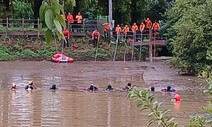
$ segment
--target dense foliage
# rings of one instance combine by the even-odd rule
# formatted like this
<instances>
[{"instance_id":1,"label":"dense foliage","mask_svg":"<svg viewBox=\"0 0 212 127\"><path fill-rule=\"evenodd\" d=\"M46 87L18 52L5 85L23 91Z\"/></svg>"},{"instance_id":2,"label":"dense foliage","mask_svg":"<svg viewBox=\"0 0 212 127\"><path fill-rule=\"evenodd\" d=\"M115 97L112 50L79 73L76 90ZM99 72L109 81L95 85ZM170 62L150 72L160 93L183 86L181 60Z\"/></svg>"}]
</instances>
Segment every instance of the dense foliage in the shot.
<instances>
[{"instance_id":1,"label":"dense foliage","mask_svg":"<svg viewBox=\"0 0 212 127\"><path fill-rule=\"evenodd\" d=\"M212 65L212 21L211 19L212 15L211 10L212 12L212 1L210 0L176 0L176 1L173 7L169 12L168 15L169 21L172 21L172 25L169 32L171 39L172 51L174 55L174 57L173 62L176 67L187 69L197 73L198 72L199 72L205 68Z\"/></svg>"},{"instance_id":2,"label":"dense foliage","mask_svg":"<svg viewBox=\"0 0 212 127\"><path fill-rule=\"evenodd\" d=\"M12 6L13 10L13 17L14 19L18 19L23 18L28 19L33 17L33 12L31 3L26 2L23 0L14 0L13 3L13 8Z\"/></svg>"},{"instance_id":3,"label":"dense foliage","mask_svg":"<svg viewBox=\"0 0 212 127\"><path fill-rule=\"evenodd\" d=\"M34 50L34 51L30 49L23 48L23 47L18 45L10 46L9 47L1 44L0 47L0 52L1 56L0 57L0 61L14 60L19 59L30 59L28 60L32 59L43 60L41 59L49 60L50 58L49 56L53 55L55 52L55 48L46 46L46 47L41 48L37 50Z\"/></svg>"},{"instance_id":4,"label":"dense foliage","mask_svg":"<svg viewBox=\"0 0 212 127\"><path fill-rule=\"evenodd\" d=\"M57 39L61 40L65 38L64 37L62 31L62 27L66 27L65 19L62 18L61 14L65 15L64 14L64 10L62 5L56 0L44 0L41 6L39 11L39 15L42 25L43 28L46 28L45 34L45 38L48 45L49 44L52 42L53 38L56 39L55 36L56 35L57 35Z\"/></svg>"},{"instance_id":5,"label":"dense foliage","mask_svg":"<svg viewBox=\"0 0 212 127\"><path fill-rule=\"evenodd\" d=\"M115 20L115 24L133 24L131 23L136 22L140 23L143 19L148 17L153 20L158 20L163 18L163 15L165 11L171 7L174 0L113 0L113 19ZM80 1L76 1L78 6L78 10L82 12L82 14L93 14L94 16L101 15L108 15L108 0L78 0ZM88 16L90 15L85 15Z\"/></svg>"}]
</instances>

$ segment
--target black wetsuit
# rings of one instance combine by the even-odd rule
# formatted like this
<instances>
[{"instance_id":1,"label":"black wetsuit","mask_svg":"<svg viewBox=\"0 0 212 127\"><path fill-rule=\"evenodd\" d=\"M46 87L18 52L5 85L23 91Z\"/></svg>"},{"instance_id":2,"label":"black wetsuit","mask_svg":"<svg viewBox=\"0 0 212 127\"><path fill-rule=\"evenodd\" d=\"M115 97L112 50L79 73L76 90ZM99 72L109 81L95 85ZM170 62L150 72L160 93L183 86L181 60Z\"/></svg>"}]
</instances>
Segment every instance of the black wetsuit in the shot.
<instances>
[{"instance_id":1,"label":"black wetsuit","mask_svg":"<svg viewBox=\"0 0 212 127\"><path fill-rule=\"evenodd\" d=\"M28 84L25 88L26 90L30 88L30 89L34 89L33 86L29 85Z\"/></svg>"}]
</instances>

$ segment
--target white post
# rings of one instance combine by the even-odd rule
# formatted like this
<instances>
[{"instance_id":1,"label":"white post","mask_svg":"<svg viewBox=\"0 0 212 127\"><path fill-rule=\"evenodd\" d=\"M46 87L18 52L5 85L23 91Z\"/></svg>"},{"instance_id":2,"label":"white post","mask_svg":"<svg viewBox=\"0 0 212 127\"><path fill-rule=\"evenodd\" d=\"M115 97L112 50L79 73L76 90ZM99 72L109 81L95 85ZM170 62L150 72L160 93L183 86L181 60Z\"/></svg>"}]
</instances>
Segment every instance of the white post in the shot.
<instances>
[{"instance_id":1,"label":"white post","mask_svg":"<svg viewBox=\"0 0 212 127\"><path fill-rule=\"evenodd\" d=\"M110 36L112 36L112 31L113 27L112 29L113 24L112 13L112 0L109 0L109 17L110 31Z\"/></svg>"},{"instance_id":2,"label":"white post","mask_svg":"<svg viewBox=\"0 0 212 127\"><path fill-rule=\"evenodd\" d=\"M153 62L153 56L152 51L153 51L152 47L152 43L150 41L150 62Z\"/></svg>"}]
</instances>

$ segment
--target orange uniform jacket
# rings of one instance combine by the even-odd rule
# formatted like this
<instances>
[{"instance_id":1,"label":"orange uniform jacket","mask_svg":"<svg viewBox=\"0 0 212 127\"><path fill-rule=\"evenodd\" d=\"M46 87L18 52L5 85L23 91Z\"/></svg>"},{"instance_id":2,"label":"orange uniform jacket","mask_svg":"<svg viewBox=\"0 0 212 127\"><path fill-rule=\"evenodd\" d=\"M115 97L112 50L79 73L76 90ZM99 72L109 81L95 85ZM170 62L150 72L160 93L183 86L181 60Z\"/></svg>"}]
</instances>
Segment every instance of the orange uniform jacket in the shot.
<instances>
[{"instance_id":1,"label":"orange uniform jacket","mask_svg":"<svg viewBox=\"0 0 212 127\"><path fill-rule=\"evenodd\" d=\"M110 27L109 23L104 23L104 31L107 32L109 31Z\"/></svg>"},{"instance_id":2,"label":"orange uniform jacket","mask_svg":"<svg viewBox=\"0 0 212 127\"><path fill-rule=\"evenodd\" d=\"M74 20L73 15L69 14L71 15L67 15L67 19L69 23L74 23Z\"/></svg>"},{"instance_id":3,"label":"orange uniform jacket","mask_svg":"<svg viewBox=\"0 0 212 127\"><path fill-rule=\"evenodd\" d=\"M140 31L143 31L145 28L145 24L143 22L142 25L141 23L139 27Z\"/></svg>"},{"instance_id":4,"label":"orange uniform jacket","mask_svg":"<svg viewBox=\"0 0 212 127\"><path fill-rule=\"evenodd\" d=\"M76 15L77 24L78 23L82 23L82 15Z\"/></svg>"},{"instance_id":5,"label":"orange uniform jacket","mask_svg":"<svg viewBox=\"0 0 212 127\"><path fill-rule=\"evenodd\" d=\"M129 32L129 27L127 26L126 25L123 29L124 34L128 34L126 33Z\"/></svg>"},{"instance_id":6,"label":"orange uniform jacket","mask_svg":"<svg viewBox=\"0 0 212 127\"><path fill-rule=\"evenodd\" d=\"M146 24L146 28L149 29L152 27L152 23L151 20L145 20Z\"/></svg>"},{"instance_id":7,"label":"orange uniform jacket","mask_svg":"<svg viewBox=\"0 0 212 127\"><path fill-rule=\"evenodd\" d=\"M156 22L152 24L154 25L152 27L154 31L155 29L155 31L160 29L159 23Z\"/></svg>"},{"instance_id":8,"label":"orange uniform jacket","mask_svg":"<svg viewBox=\"0 0 212 127\"><path fill-rule=\"evenodd\" d=\"M116 34L120 34L121 30L121 28L122 27L118 26L115 28Z\"/></svg>"},{"instance_id":9,"label":"orange uniform jacket","mask_svg":"<svg viewBox=\"0 0 212 127\"><path fill-rule=\"evenodd\" d=\"M138 30L138 26L136 25L132 25L132 32L136 32Z\"/></svg>"},{"instance_id":10,"label":"orange uniform jacket","mask_svg":"<svg viewBox=\"0 0 212 127\"><path fill-rule=\"evenodd\" d=\"M100 37L100 33L96 30L94 31L93 31L92 35L92 39L99 39Z\"/></svg>"},{"instance_id":11,"label":"orange uniform jacket","mask_svg":"<svg viewBox=\"0 0 212 127\"><path fill-rule=\"evenodd\" d=\"M70 39L70 33L66 28L64 31L63 29L63 35L66 37L64 38Z\"/></svg>"}]
</instances>

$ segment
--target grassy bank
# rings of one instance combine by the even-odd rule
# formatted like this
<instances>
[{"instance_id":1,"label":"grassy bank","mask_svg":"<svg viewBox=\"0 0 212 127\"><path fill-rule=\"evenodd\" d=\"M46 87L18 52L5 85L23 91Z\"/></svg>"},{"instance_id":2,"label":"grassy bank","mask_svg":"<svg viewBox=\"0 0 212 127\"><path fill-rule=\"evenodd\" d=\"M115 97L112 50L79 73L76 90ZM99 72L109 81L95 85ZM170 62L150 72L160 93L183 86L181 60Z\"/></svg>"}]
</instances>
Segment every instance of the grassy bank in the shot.
<instances>
[{"instance_id":1,"label":"grassy bank","mask_svg":"<svg viewBox=\"0 0 212 127\"><path fill-rule=\"evenodd\" d=\"M78 49L71 47L67 47L63 49L60 42L54 43L50 45L46 45L43 39L31 38L26 37L12 38L10 37L9 39L5 39L1 38L0 41L0 60L2 61L23 60L50 60L51 56L56 53L59 52L63 52L68 56L74 58L75 60L82 61L94 60L95 58L96 52L96 48L93 48L91 44L89 42L89 38L73 38L72 41L78 45ZM116 44L107 44L106 42L102 41L101 40L101 44L98 49L97 58L97 60L112 60L114 55L115 45ZM132 47L128 45L128 46L123 43L118 46L116 60L131 60L132 58ZM141 53L141 59L145 61L148 52L146 48L142 48ZM140 50L135 47L134 50L134 55L133 59L135 60L139 60L139 56Z\"/></svg>"}]
</instances>

